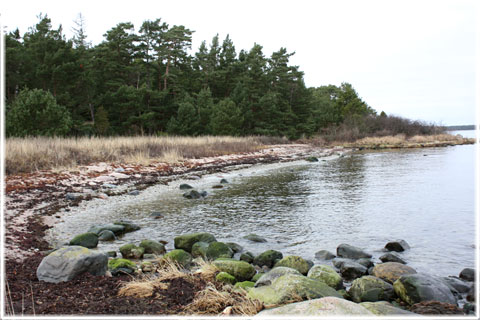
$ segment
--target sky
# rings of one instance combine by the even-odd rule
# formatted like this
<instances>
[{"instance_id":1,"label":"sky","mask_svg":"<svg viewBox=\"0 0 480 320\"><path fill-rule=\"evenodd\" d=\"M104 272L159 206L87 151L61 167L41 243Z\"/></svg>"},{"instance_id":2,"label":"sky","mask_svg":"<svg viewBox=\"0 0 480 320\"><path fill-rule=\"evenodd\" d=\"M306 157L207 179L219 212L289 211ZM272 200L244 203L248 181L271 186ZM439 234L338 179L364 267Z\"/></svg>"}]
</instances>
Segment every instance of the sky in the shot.
<instances>
[{"instance_id":1,"label":"sky","mask_svg":"<svg viewBox=\"0 0 480 320\"><path fill-rule=\"evenodd\" d=\"M427 0L403 1L384 0L272 1L265 0L221 1L191 0L117 1L25 1L4 1L0 6L1 20L4 30L12 31L18 27L22 35L38 22L38 13L48 14L54 28L61 24L67 39L73 36L74 21L80 12L85 19L87 39L95 45L104 40L103 34L121 22L133 22L137 31L143 21L160 18L169 25L182 25L194 31L192 49L195 53L203 39L209 43L217 32L222 41L228 33L238 52L242 49L250 50L255 42L262 45L266 56L283 47L296 54L289 61L304 71L306 85L311 87L348 82L352 84L362 99L379 112L445 125L474 124L476 117L476 90L480 85L475 85L479 47L479 4L474 0L431 1Z\"/></svg>"}]
</instances>

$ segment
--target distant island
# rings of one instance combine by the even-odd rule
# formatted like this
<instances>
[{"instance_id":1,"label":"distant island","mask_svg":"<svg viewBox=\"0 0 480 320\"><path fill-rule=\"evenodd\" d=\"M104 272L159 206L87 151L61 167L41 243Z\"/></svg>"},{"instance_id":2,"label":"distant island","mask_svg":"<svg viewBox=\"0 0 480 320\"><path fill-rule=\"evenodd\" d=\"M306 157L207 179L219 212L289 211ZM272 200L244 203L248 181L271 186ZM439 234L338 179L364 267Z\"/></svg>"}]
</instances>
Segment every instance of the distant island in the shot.
<instances>
[{"instance_id":1,"label":"distant island","mask_svg":"<svg viewBox=\"0 0 480 320\"><path fill-rule=\"evenodd\" d=\"M475 130L475 125L456 125L452 126L445 126L445 129L448 131L454 131L471 130Z\"/></svg>"}]
</instances>

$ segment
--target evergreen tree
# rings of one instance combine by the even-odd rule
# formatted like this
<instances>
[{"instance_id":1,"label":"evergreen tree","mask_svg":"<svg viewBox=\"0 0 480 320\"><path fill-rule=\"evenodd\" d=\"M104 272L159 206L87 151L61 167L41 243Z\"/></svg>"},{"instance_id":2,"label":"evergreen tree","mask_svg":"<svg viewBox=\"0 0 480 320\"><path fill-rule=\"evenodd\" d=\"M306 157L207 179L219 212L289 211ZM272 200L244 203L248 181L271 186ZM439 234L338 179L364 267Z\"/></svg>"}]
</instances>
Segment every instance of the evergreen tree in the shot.
<instances>
[{"instance_id":1,"label":"evergreen tree","mask_svg":"<svg viewBox=\"0 0 480 320\"><path fill-rule=\"evenodd\" d=\"M212 112L211 120L210 125L213 135L226 135L237 136L242 133L242 128L243 119L241 111L236 105L230 98L225 98L218 103L214 105Z\"/></svg>"}]
</instances>

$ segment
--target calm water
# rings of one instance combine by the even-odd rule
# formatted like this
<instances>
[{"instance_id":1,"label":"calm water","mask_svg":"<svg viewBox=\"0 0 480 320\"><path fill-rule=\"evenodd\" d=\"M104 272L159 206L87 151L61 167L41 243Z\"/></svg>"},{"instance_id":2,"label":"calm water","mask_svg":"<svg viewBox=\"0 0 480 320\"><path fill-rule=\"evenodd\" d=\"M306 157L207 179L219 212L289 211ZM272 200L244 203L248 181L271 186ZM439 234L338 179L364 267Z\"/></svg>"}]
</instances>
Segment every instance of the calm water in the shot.
<instances>
[{"instance_id":1,"label":"calm water","mask_svg":"<svg viewBox=\"0 0 480 320\"><path fill-rule=\"evenodd\" d=\"M453 147L360 153L316 163L299 162L284 164L257 166L221 175L211 175L189 183L210 193L205 200L185 200L177 186L183 181L172 182L170 186L158 186L147 189L138 196L123 196L109 201L95 200L65 214L65 222L58 224L53 230L54 236L61 241L67 241L75 234L85 232L93 223L106 223L120 218L132 220L141 226L141 230L127 234L113 244L100 244L99 250L112 250L127 242L137 242L144 238L169 241L167 248L173 248L173 239L176 235L193 232L212 232L220 241L240 243L247 250L258 253L268 249L277 249L286 254L296 254L315 261L314 253L322 249L334 251L340 243L347 243L367 249L378 259L385 244L390 240L405 239L411 246L411 250L401 254L411 266L420 271L444 276L457 275L465 267L474 267L475 217L474 174L475 158L475 145ZM266 238L269 242L260 244L248 242L241 237L250 233L256 233ZM226 189L212 190L211 186L217 183L222 176L231 181ZM153 210L165 214L161 220L148 217Z\"/></svg>"}]
</instances>

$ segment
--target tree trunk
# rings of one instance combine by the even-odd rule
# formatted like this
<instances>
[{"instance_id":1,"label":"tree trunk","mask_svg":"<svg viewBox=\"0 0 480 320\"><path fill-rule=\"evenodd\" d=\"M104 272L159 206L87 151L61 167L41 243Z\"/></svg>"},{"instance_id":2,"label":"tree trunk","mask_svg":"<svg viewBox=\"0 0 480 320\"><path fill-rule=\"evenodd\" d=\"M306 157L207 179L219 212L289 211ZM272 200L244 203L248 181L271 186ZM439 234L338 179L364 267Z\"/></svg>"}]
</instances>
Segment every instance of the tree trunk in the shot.
<instances>
[{"instance_id":1,"label":"tree trunk","mask_svg":"<svg viewBox=\"0 0 480 320\"><path fill-rule=\"evenodd\" d=\"M91 114L91 118L94 125L95 123L94 108L94 106L90 103L89 104L90 112Z\"/></svg>"}]
</instances>

